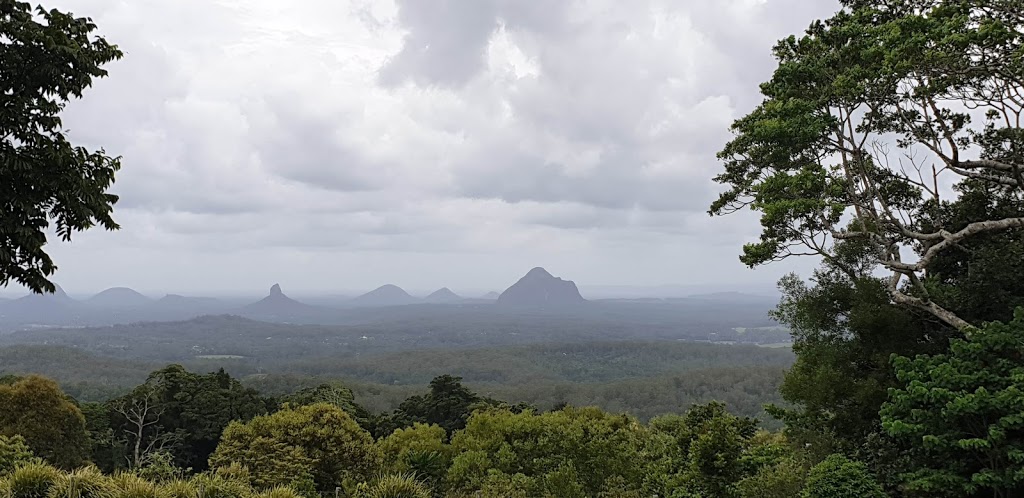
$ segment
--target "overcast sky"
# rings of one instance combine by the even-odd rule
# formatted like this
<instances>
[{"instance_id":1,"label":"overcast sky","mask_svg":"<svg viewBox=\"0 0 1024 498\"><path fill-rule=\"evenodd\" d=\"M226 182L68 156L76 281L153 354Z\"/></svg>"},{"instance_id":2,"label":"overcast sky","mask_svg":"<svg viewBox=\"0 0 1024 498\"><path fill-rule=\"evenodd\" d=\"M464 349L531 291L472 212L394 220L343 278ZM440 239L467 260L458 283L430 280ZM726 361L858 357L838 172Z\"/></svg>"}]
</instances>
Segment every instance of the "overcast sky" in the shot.
<instances>
[{"instance_id":1,"label":"overcast sky","mask_svg":"<svg viewBox=\"0 0 1024 498\"><path fill-rule=\"evenodd\" d=\"M719 189L710 179L720 167L713 154L729 139L728 125L759 102L757 87L775 67L770 50L775 41L836 10L838 3L819 0L582 0L354 0L55 0L46 4L94 18L103 36L123 49L127 57L109 66L110 74L67 110L65 124L73 140L124 157L117 183L119 232L90 231L49 247L60 268L55 280L73 294L126 285L148 293L183 292L196 294L261 293L275 281L294 294L353 292L391 282L409 289L500 290L537 265L582 285L712 284L718 287L769 287L787 270L809 271L811 263L779 264L752 272L737 261L741 244L758 236L756 217L710 218L705 211Z\"/></svg>"}]
</instances>

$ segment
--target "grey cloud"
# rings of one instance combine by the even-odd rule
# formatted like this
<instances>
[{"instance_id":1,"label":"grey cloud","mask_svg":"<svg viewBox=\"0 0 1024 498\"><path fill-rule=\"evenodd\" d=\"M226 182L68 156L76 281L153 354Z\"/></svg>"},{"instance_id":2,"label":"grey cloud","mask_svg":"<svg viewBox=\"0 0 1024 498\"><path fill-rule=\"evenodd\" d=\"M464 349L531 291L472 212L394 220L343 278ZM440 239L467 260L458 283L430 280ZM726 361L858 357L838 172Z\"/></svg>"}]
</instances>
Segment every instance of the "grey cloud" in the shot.
<instances>
[{"instance_id":1,"label":"grey cloud","mask_svg":"<svg viewBox=\"0 0 1024 498\"><path fill-rule=\"evenodd\" d=\"M753 45L767 53L780 25L793 24L794 15L773 5L740 7L740 2L662 4L647 1L598 7L595 12L571 12L565 7L542 13L534 3L483 1L469 16L447 12L454 4L435 10L423 2L402 2L400 20L411 33L399 58L412 57L433 70L451 70L428 56L418 57L408 49L423 40L461 40L462 46L452 52L459 65L459 84L484 75L483 54L493 30L492 16L505 24L510 36L541 67L538 75L520 80L505 97L513 118L491 130L466 129L467 141L477 144L478 152L456 160L455 193L471 197L496 198L512 202L580 202L607 209L639 209L703 213L719 188L710 181L718 166L714 154L729 138L727 130L737 102L744 104L756 98L756 83L750 78L762 68L771 66L770 58L750 52ZM539 144L536 129L565 141L572 147L599 151L600 160L582 173L572 173ZM653 163L677 161L686 174L646 174ZM671 21L696 30L660 35L655 32ZM410 65L402 73L414 80L433 77ZM807 7L821 2L785 0L784 9ZM718 105L704 105L722 95L730 95ZM384 70L397 71L391 63Z\"/></svg>"},{"instance_id":2,"label":"grey cloud","mask_svg":"<svg viewBox=\"0 0 1024 498\"><path fill-rule=\"evenodd\" d=\"M471 197L495 197L511 202L534 201L557 203L561 201L578 202L609 209L690 210L703 210L710 201L710 182L681 179L650 180L641 172L642 159L633 151L607 150L598 163L590 171L580 174L567 174L563 165L546 161L529 151L493 149L492 157L478 157L476 161L466 164L456 179L459 194Z\"/></svg>"},{"instance_id":3,"label":"grey cloud","mask_svg":"<svg viewBox=\"0 0 1024 498\"><path fill-rule=\"evenodd\" d=\"M272 0L56 0L95 20L129 55L111 67L111 75L69 108L66 122L76 142L125 156L115 189L123 197L115 214L125 229L118 233L90 232L57 250L63 275L89 286L120 275L128 285L146 277L149 288L189 285L181 275L214 285L248 286L250 271L288 272L302 288L328 288L339 281L365 288L400 275L428 287L458 283L429 281L431 271L490 287L516 276L517 270L551 262L578 280L653 279L750 278L736 259L740 244L757 236L756 216L709 220L704 211L718 188L709 179L720 167L713 154L728 138L728 123L758 102L757 83L771 72L770 46L776 38L802 29L816 16L827 15L835 6L812 0L635 1L398 0L397 17L387 3L310 1L310 12L299 13ZM699 254L703 262L695 265L679 254ZM703 266L725 267L711 276Z\"/></svg>"},{"instance_id":4,"label":"grey cloud","mask_svg":"<svg viewBox=\"0 0 1024 498\"><path fill-rule=\"evenodd\" d=\"M283 178L308 184L317 187L340 191L364 191L377 189L382 186L373 171L382 169L386 166L376 162L365 155L357 148L344 143L343 131L337 128L337 120L345 120L346 116L336 116L332 119L289 111L284 103L279 102L272 107L274 118L272 124L253 131L256 152L262 164L270 171Z\"/></svg>"},{"instance_id":5,"label":"grey cloud","mask_svg":"<svg viewBox=\"0 0 1024 498\"><path fill-rule=\"evenodd\" d=\"M391 86L400 84L407 80L428 85L435 84L447 86L461 85L477 74L483 65L484 52L487 42L497 26L497 13L493 0L439 0L428 2L417 0L399 0L399 19L408 31L401 51L390 60L380 70L379 77L382 84Z\"/></svg>"}]
</instances>

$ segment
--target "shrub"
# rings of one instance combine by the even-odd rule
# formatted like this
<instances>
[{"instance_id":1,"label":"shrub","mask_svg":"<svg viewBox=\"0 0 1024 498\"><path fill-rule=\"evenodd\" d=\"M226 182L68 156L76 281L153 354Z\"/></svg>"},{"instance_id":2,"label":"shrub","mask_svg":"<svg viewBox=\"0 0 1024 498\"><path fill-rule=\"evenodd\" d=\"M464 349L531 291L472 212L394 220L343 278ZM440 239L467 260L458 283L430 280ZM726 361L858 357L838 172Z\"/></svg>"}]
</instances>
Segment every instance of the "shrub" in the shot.
<instances>
[{"instance_id":1,"label":"shrub","mask_svg":"<svg viewBox=\"0 0 1024 498\"><path fill-rule=\"evenodd\" d=\"M46 464L34 463L21 466L14 470L6 479L9 489L11 498L47 498L50 490L61 475L60 471L53 467Z\"/></svg>"},{"instance_id":2,"label":"shrub","mask_svg":"<svg viewBox=\"0 0 1024 498\"><path fill-rule=\"evenodd\" d=\"M113 488L113 498L167 498L164 490L152 482L133 474L126 473L122 473L112 477L110 480Z\"/></svg>"},{"instance_id":3,"label":"shrub","mask_svg":"<svg viewBox=\"0 0 1024 498\"><path fill-rule=\"evenodd\" d=\"M428 488L416 480L415 476L411 474L393 474L378 478L374 483L363 490L359 494L360 498L431 498L431 493Z\"/></svg>"},{"instance_id":4,"label":"shrub","mask_svg":"<svg viewBox=\"0 0 1024 498\"><path fill-rule=\"evenodd\" d=\"M211 474L206 473L195 476L192 481L199 491L203 498L248 498L252 493L251 487L246 483L239 480L226 478L219 475Z\"/></svg>"},{"instance_id":5,"label":"shrub","mask_svg":"<svg viewBox=\"0 0 1024 498\"><path fill-rule=\"evenodd\" d=\"M106 476L95 467L86 467L67 473L61 474L51 487L48 494L49 498L112 498L114 491L114 487L109 477Z\"/></svg>"},{"instance_id":6,"label":"shrub","mask_svg":"<svg viewBox=\"0 0 1024 498\"><path fill-rule=\"evenodd\" d=\"M199 498L199 493L198 488L193 481L181 479L177 479L163 482L159 485L160 493L167 498Z\"/></svg>"}]
</instances>

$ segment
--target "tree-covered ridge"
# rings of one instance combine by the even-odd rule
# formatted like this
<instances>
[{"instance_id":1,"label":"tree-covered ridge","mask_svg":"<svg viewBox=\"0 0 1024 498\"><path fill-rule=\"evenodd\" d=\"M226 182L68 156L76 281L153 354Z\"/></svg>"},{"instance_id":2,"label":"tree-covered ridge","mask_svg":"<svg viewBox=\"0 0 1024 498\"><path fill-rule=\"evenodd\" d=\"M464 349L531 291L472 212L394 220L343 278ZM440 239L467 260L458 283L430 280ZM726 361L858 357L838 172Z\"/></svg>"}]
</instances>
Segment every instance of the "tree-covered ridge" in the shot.
<instances>
[{"instance_id":1,"label":"tree-covered ridge","mask_svg":"<svg viewBox=\"0 0 1024 498\"><path fill-rule=\"evenodd\" d=\"M405 399L421 391L434 377L447 372L463 378L465 385L488 396L515 402L526 402L545 410L563 402L579 406L597 406L609 411L630 413L644 420L663 414L679 412L694 404L717 400L725 401L738 414L764 418L762 404L782 402L777 393L785 368L791 365L794 357L788 349L678 342L599 342L563 343L480 349L440 349L367 355L249 361L229 358L192 358L180 364L193 371L206 371L222 367L246 386L277 397L340 380L354 392L357 402L374 412L394 410ZM58 346L24 346L0 347L0 374L40 373L58 381L63 388L81 401L102 401L123 395L148 378L150 372L161 368L166 362L131 360Z\"/></svg>"}]
</instances>

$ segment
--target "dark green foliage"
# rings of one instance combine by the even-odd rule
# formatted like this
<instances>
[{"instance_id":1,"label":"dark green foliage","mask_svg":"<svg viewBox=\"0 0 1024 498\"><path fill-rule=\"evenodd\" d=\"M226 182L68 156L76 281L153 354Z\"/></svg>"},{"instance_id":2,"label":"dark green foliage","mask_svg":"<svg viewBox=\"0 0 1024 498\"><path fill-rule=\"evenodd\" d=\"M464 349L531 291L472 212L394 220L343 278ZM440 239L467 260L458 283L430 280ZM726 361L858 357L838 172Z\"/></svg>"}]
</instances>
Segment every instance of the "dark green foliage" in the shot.
<instances>
[{"instance_id":1,"label":"dark green foliage","mask_svg":"<svg viewBox=\"0 0 1024 498\"><path fill-rule=\"evenodd\" d=\"M757 420L731 415L722 403L714 402L693 407L682 416L669 415L653 419L650 426L655 432L669 437L672 442L668 451L670 467L666 474L667 482L663 485L670 489L684 489L695 496L716 496L725 497L738 496L737 483L760 466L747 461L752 456L747 453L757 429Z\"/></svg>"},{"instance_id":2,"label":"dark green foliage","mask_svg":"<svg viewBox=\"0 0 1024 498\"><path fill-rule=\"evenodd\" d=\"M1024 353L1024 308L1019 308L1014 320L1008 323L993 322L972 333L969 339L951 341L949 353L912 358L898 357L892 361L901 386L890 391L890 399L881 411L884 427L892 435L907 442L912 448L910 466L903 477L907 488L923 496L1017 496L1024 491Z\"/></svg>"},{"instance_id":3,"label":"dark green foliage","mask_svg":"<svg viewBox=\"0 0 1024 498\"><path fill-rule=\"evenodd\" d=\"M633 489L640 489L650 472L663 466L664 457L646 452L663 451L663 443L632 417L611 415L592 408L581 409L567 408L561 411L536 415L529 412L515 414L506 410L484 410L473 415L465 430L457 432L451 442L456 456L446 478L451 489L469 492L507 486L520 475L519 484L528 496L594 496L604 490L610 479L620 477Z\"/></svg>"},{"instance_id":4,"label":"dark green foliage","mask_svg":"<svg viewBox=\"0 0 1024 498\"><path fill-rule=\"evenodd\" d=\"M737 491L742 498L791 498L799 496L804 487L808 471L806 463L797 458L790 456L784 456L764 466L751 476L740 480L737 484Z\"/></svg>"},{"instance_id":5,"label":"dark green foliage","mask_svg":"<svg viewBox=\"0 0 1024 498\"><path fill-rule=\"evenodd\" d=\"M179 467L175 464L174 457L171 453L164 451L156 451L146 455L143 465L135 470L135 474L144 479L158 483L172 482L183 479L193 470L190 468L183 468Z\"/></svg>"},{"instance_id":6,"label":"dark green foliage","mask_svg":"<svg viewBox=\"0 0 1024 498\"><path fill-rule=\"evenodd\" d=\"M824 435L846 450L853 450L870 434L878 430L878 410L886 399L888 388L897 384L889 362L892 353L911 354L944 351L951 330L923 319L921 314L893 304L881 280L868 276L853 279L834 265L826 263L814 275L812 287L792 275L779 282L784 296L774 316L791 328L797 361L786 374L780 390L784 399L800 408L787 410L775 409L772 414L786 421L791 434L801 439Z\"/></svg>"},{"instance_id":7,"label":"dark green foliage","mask_svg":"<svg viewBox=\"0 0 1024 498\"><path fill-rule=\"evenodd\" d=\"M27 463L17 478L0 479L0 492L15 485L25 493L58 488L59 494L87 493L102 498L166 497L171 498L246 498L255 493L310 497L340 489L348 496L393 496L488 496L546 496L587 497L702 496L743 497L741 482L758 482L775 489L799 485L798 477L780 462L799 460L779 434L757 433L757 421L729 414L720 402L694 407L684 415L658 418L646 426L630 416L611 414L596 408L567 407L542 414L479 397L450 375L437 378L428 394L411 398L418 404L405 406L413 413L454 423L466 417L466 427L449 433L441 426L415 423L376 442L337 404L283 405L278 412L228 424L209 463L214 470L185 481L194 470L177 466L170 454L149 447L132 472L105 478L95 469L66 474ZM161 391L148 384L133 390L132 396L144 395L150 406L161 407ZM304 391L295 400L332 393L344 402L350 399L343 387ZM103 427L103 411L89 404L90 427ZM153 374L153 378L193 375L173 366ZM28 459L15 441L13 453L18 461ZM156 426L168 409L149 419ZM402 479L375 476L402 474Z\"/></svg>"},{"instance_id":8,"label":"dark green foliage","mask_svg":"<svg viewBox=\"0 0 1024 498\"><path fill-rule=\"evenodd\" d=\"M373 417L367 410L355 402L353 391L337 382L321 384L315 387L304 388L294 393L284 396L280 401L295 406L301 406L322 403L327 403L342 409L356 420L363 429L372 430L374 421Z\"/></svg>"},{"instance_id":9,"label":"dark green foliage","mask_svg":"<svg viewBox=\"0 0 1024 498\"><path fill-rule=\"evenodd\" d=\"M275 406L271 399L262 396L256 391L245 387L222 370L207 374L190 373L179 365L172 365L152 373L146 383L124 396L109 402L111 426L114 431L114 439L125 442L125 453L134 466L140 465L145 455L134 455L133 450L137 437L139 407L146 407L145 420L154 422L144 428L142 439L142 448L166 449L174 453L176 465L201 470L206 468L209 456L214 450L225 427L233 420L248 420L255 416L266 413Z\"/></svg>"},{"instance_id":10,"label":"dark green foliage","mask_svg":"<svg viewBox=\"0 0 1024 498\"><path fill-rule=\"evenodd\" d=\"M30 4L12 0L0 0L0 287L14 281L36 292L55 292L55 285L47 279L57 268L44 249L47 229L52 221L61 239L70 240L72 232L84 230L98 224L108 229L119 228L110 215L117 196L107 193L120 166L119 159L106 156L103 150L92 152L68 142L61 128L60 114L69 99L80 96L94 79L106 76L104 65L123 56L118 49L93 33L97 28L89 19L56 10L33 9Z\"/></svg>"},{"instance_id":11,"label":"dark green foliage","mask_svg":"<svg viewBox=\"0 0 1024 498\"><path fill-rule=\"evenodd\" d=\"M411 473L415 475L422 481L436 487L440 485L451 463L453 449L445 442L448 436L444 429L438 426L417 423L410 427L397 430L378 441L378 447L381 453L384 468L392 472Z\"/></svg>"},{"instance_id":12,"label":"dark green foliage","mask_svg":"<svg viewBox=\"0 0 1024 498\"><path fill-rule=\"evenodd\" d=\"M22 436L35 455L58 467L69 469L80 465L88 458L89 444L84 417L76 404L63 393L54 381L33 375L21 378L8 385L0 384L0 436Z\"/></svg>"},{"instance_id":13,"label":"dark green foliage","mask_svg":"<svg viewBox=\"0 0 1024 498\"><path fill-rule=\"evenodd\" d=\"M377 436L383 437L400 428L409 427L416 423L441 426L450 436L455 431L463 428L473 411L484 407L497 405L499 401L481 397L461 384L461 378L443 374L430 382L430 391L425 395L412 396L405 401L390 415L379 421Z\"/></svg>"},{"instance_id":14,"label":"dark green foliage","mask_svg":"<svg viewBox=\"0 0 1024 498\"><path fill-rule=\"evenodd\" d=\"M726 170L714 179L729 187L709 209L717 215L748 209L761 213L761 240L743 247L742 262L754 266L796 255L811 254L835 260L841 241L854 241L865 246L869 267L885 270L892 279L886 289L895 302L925 312L959 330L982 322L943 306L941 296L931 296L928 280L936 275L983 283L1010 278L989 266L976 274L933 262L937 256L964 257L979 243L1019 241L1024 222L1020 207L1024 193L1024 160L1018 95L1024 70L1024 25L1017 2L928 0L844 1L842 9L830 18L813 22L804 35L781 39L773 51L779 64L770 80L761 85L764 102L732 125L736 135L719 154ZM980 220L935 213L947 195L940 186L950 181L992 191L1017 205L979 211ZM918 261L908 262L900 251L920 253ZM994 307L1017 298L1001 295Z\"/></svg>"},{"instance_id":15,"label":"dark green foliage","mask_svg":"<svg viewBox=\"0 0 1024 498\"><path fill-rule=\"evenodd\" d=\"M11 437L0 435L0 476L10 473L17 467L25 464L34 463L39 463L22 436L16 435Z\"/></svg>"},{"instance_id":16,"label":"dark green foliage","mask_svg":"<svg viewBox=\"0 0 1024 498\"><path fill-rule=\"evenodd\" d=\"M841 455L831 455L810 470L801 498L885 498L886 495L879 484L873 478L863 463L852 461Z\"/></svg>"},{"instance_id":17,"label":"dark green foliage","mask_svg":"<svg viewBox=\"0 0 1024 498\"><path fill-rule=\"evenodd\" d=\"M93 402L87 402L80 405L81 410L85 418L90 447L90 461L105 472L112 472L123 463L123 442L116 439L114 430L111 423L111 411L107 403Z\"/></svg>"},{"instance_id":18,"label":"dark green foliage","mask_svg":"<svg viewBox=\"0 0 1024 498\"><path fill-rule=\"evenodd\" d=\"M256 417L247 423L235 422L228 426L215 452L210 459L210 465L215 468L226 468L236 464L252 470L252 477L262 487L289 485L310 477L320 492L331 492L353 480L357 482L368 479L379 465L379 455L370 434L358 426L347 413L335 406L323 403L293 408L287 407L273 414Z\"/></svg>"},{"instance_id":19,"label":"dark green foliage","mask_svg":"<svg viewBox=\"0 0 1024 498\"><path fill-rule=\"evenodd\" d=\"M345 387L353 390L357 402L372 412L391 411L411 395L418 394L434 375L449 369L465 379L465 384L489 397L527 403L545 410L563 401L576 406L597 406L610 411L626 411L646 421L656 415L685 411L691 405L718 399L726 402L735 413L763 418L762 404L782 401L777 392L784 368L792 363L793 356L789 348L767 348L738 345L699 344L678 341L670 342L608 342L412 352L361 357L357 361L347 357L274 363L269 359L252 360L252 364L228 363L229 373L240 376L243 384L279 398L343 378ZM123 359L54 346L16 346L0 349L0 368L15 372L37 372L58 379L65 390L80 400L101 401L121 396L146 379L148 373L164 365ZM221 362L191 361L185 365L191 370L210 367ZM258 364L271 373L256 373ZM113 349L106 354L121 354Z\"/></svg>"},{"instance_id":20,"label":"dark green foliage","mask_svg":"<svg viewBox=\"0 0 1024 498\"><path fill-rule=\"evenodd\" d=\"M994 233L982 234L964 241L935 259L928 276L927 284L931 297L970 322L979 324L989 321L1008 321L1012 319L1014 309L1024 305L1024 276L1024 227ZM1019 196L977 181L965 181L957 186L957 197L953 200L929 206L927 218L923 223L927 226L944 226L953 231L962 229L971 223L984 220L1024 216L1024 201Z\"/></svg>"}]
</instances>

